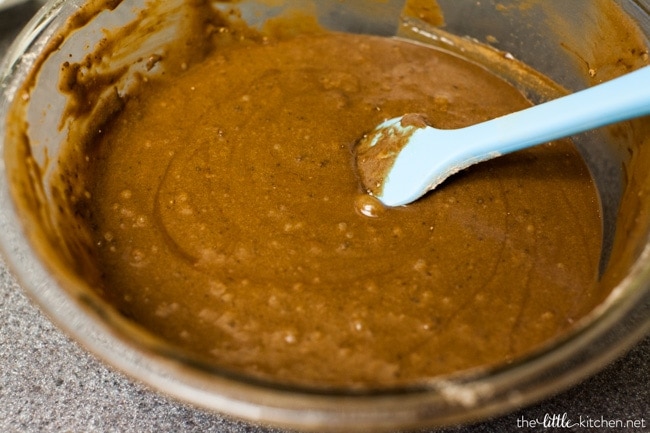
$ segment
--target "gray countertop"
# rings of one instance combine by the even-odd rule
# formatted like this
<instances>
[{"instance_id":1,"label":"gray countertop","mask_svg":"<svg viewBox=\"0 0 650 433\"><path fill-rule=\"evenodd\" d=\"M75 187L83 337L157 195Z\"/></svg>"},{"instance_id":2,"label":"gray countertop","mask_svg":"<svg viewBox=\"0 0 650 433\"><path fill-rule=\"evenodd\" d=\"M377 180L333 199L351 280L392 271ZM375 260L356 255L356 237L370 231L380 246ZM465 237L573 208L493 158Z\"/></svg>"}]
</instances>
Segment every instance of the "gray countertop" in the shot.
<instances>
[{"instance_id":1,"label":"gray countertop","mask_svg":"<svg viewBox=\"0 0 650 433\"><path fill-rule=\"evenodd\" d=\"M4 264L0 261L0 433L25 432L243 432L256 433L278 431L226 418L220 415L193 408L156 393L98 361L59 331L26 296L10 274ZM565 431L601 431L650 432L650 338L646 338L625 355L594 376L559 394L540 403L483 423L441 430L447 432L557 431L550 428L526 426L525 422L566 413L569 419L616 420L644 422L645 428L631 428L615 430L577 427ZM0 11L0 57L14 37L39 6L38 1L29 1Z\"/></svg>"}]
</instances>

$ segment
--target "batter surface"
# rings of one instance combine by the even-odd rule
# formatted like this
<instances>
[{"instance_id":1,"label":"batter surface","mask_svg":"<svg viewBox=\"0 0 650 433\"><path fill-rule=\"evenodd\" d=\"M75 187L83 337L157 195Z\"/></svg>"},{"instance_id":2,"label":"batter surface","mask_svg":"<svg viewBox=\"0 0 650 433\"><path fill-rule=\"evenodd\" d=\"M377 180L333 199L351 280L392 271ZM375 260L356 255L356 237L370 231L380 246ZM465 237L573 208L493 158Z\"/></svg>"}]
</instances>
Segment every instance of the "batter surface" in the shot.
<instances>
[{"instance_id":1,"label":"batter surface","mask_svg":"<svg viewBox=\"0 0 650 433\"><path fill-rule=\"evenodd\" d=\"M200 64L179 75L143 82L140 92L106 128L88 156L88 206L102 278L102 291L123 313L152 332L227 369L280 382L312 386L375 387L411 384L433 376L478 366L508 362L559 335L602 300L595 293L601 234L598 200L587 169L569 141L556 142L481 164L457 175L423 199L407 207L386 209L363 193L354 169L352 148L361 135L385 119L411 112L424 113L435 127L453 129L527 107L529 102L515 89L481 67L432 48L400 40L358 35L328 33L223 45Z\"/></svg>"}]
</instances>

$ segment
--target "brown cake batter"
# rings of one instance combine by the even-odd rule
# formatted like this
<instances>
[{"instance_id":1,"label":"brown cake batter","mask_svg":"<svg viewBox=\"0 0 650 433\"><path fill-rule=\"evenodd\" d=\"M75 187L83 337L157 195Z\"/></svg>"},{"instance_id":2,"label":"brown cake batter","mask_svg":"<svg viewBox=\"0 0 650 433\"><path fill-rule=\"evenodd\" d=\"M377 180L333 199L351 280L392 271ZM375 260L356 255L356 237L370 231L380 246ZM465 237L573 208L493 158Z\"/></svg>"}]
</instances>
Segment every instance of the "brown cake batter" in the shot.
<instances>
[{"instance_id":1,"label":"brown cake batter","mask_svg":"<svg viewBox=\"0 0 650 433\"><path fill-rule=\"evenodd\" d=\"M591 292L596 285L601 235L598 199L587 170L569 141L551 143L473 167L409 207L385 209L363 193L353 167L352 148L361 135L383 120L410 112L423 112L437 128L460 127L526 107L528 103L520 93L479 66L423 45L378 37L324 33L279 40L249 41L222 46L200 64L177 76L144 82L138 97L129 100L89 154L87 205L105 294L123 314L171 342L208 358L226 369L286 383L323 386L387 386L414 383L429 377L483 365L508 362L561 334L602 299Z\"/></svg>"}]
</instances>

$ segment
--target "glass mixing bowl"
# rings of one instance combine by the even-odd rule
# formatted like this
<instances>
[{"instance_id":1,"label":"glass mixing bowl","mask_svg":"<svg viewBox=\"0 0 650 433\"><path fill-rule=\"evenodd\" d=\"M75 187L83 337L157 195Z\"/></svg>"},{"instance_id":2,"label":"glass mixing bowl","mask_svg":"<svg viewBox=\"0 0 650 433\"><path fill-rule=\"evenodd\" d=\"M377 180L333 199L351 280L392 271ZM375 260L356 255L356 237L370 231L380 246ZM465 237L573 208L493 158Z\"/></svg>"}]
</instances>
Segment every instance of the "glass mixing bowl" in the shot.
<instances>
[{"instance_id":1,"label":"glass mixing bowl","mask_svg":"<svg viewBox=\"0 0 650 433\"><path fill-rule=\"evenodd\" d=\"M417 388L371 392L320 391L273 384L231 374L191 358L130 322L92 292L75 270L75 250L57 237L54 202L48 194L48 174L66 142L66 130L58 127L66 101L56 84L61 63L79 61L104 38L104 29L118 29L132 23L139 10L152 6L145 0L103 1L57 0L48 2L17 39L0 67L3 98L0 102L0 144L4 158L0 168L0 242L7 261L24 288L59 326L101 359L162 392L201 407L257 422L308 430L374 431L401 428L447 425L478 420L539 400L568 386L601 368L645 335L650 328L650 265L649 256L650 206L650 119L639 119L578 136L575 141L593 175L600 194L604 226L601 281L613 289L606 300L562 338L514 363L436 378ZM648 64L648 38L650 34L650 2L641 1L546 0L542 1L486 0L480 2L438 0L445 23L425 23L403 14L403 0L341 2L337 0L256 2L244 0L235 4L252 27L295 6L314 12L322 25L333 30L404 36L436 44L470 59L479 59L487 53L463 42L468 38L493 45L501 56L522 60L572 92ZM153 29L147 38L134 40L123 51L112 53L104 67L129 69L119 88L127 92L130 80L153 72L140 59L148 57L169 40L181 36L184 1L168 0L155 9L158 13L136 23ZM27 137L15 137L16 125L5 122L13 100L23 102ZM17 182L31 183L31 197L16 197L12 186ZM17 169L42 177L42 183L16 176ZM215 1L214 7L229 8L233 4ZM542 95L530 94L531 99L543 99Z\"/></svg>"}]
</instances>

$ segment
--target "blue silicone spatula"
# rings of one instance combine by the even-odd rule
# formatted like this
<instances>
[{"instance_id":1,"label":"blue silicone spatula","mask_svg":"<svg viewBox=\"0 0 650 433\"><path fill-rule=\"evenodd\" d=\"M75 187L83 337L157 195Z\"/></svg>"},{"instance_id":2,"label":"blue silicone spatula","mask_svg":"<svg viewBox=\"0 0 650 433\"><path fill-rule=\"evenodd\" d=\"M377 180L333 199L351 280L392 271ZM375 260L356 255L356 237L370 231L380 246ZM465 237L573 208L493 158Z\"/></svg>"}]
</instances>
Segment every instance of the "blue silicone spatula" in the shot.
<instances>
[{"instance_id":1,"label":"blue silicone spatula","mask_svg":"<svg viewBox=\"0 0 650 433\"><path fill-rule=\"evenodd\" d=\"M417 120L417 115L407 115L385 121L361 139L355 148L357 169L367 191L388 206L404 205L414 201L443 182L447 177L474 164L519 150L610 124L650 114L650 65L623 76L575 93L510 114L464 128L448 130L437 129ZM382 173L378 175L376 162L368 158L381 158Z\"/></svg>"}]
</instances>

